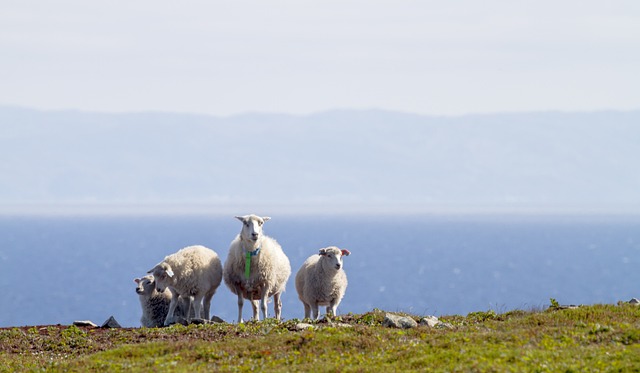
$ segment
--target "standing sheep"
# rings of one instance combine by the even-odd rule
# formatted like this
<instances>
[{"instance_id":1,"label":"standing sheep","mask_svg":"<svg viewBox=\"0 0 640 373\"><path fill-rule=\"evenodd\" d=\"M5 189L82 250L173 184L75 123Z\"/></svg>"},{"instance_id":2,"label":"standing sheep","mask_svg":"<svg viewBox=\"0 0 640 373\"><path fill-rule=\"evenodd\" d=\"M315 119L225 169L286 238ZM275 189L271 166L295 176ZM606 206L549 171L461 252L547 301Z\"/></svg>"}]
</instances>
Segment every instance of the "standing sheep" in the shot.
<instances>
[{"instance_id":1,"label":"standing sheep","mask_svg":"<svg viewBox=\"0 0 640 373\"><path fill-rule=\"evenodd\" d=\"M282 250L281 246L273 239L263 234L262 229L263 223L271 218L253 215L236 216L243 224L241 232L230 244L229 253L224 266L224 281L229 288L238 298L238 323L242 322L242 309L245 298L251 301L253 312L253 319L259 321L258 302L264 319L267 319L267 299L273 295L275 318L280 320L282 307L281 294L284 290L291 273L291 269L289 260Z\"/></svg>"},{"instance_id":2,"label":"standing sheep","mask_svg":"<svg viewBox=\"0 0 640 373\"><path fill-rule=\"evenodd\" d=\"M343 257L351 254L348 250L332 246L318 250L320 254L311 256L304 262L296 275L295 284L298 295L304 306L305 318L309 318L312 312L313 319L317 319L319 314L318 306L322 305L326 306L326 313L336 316L337 308L343 297L348 283L346 274L343 268Z\"/></svg>"},{"instance_id":3,"label":"standing sheep","mask_svg":"<svg viewBox=\"0 0 640 373\"><path fill-rule=\"evenodd\" d=\"M140 320L142 327L159 327L163 325L167 315L172 297L171 292L167 289L162 293L157 291L153 275L147 275L141 278L135 278L136 285L136 293L138 294L142 310L142 315ZM180 297L174 316L176 318L187 318L187 312L190 306L190 300ZM191 315L193 315L193 309L191 309Z\"/></svg>"},{"instance_id":4,"label":"standing sheep","mask_svg":"<svg viewBox=\"0 0 640 373\"><path fill-rule=\"evenodd\" d=\"M148 272L154 276L157 290L162 293L167 287L171 292L172 298L164 325L169 325L173 319L179 295L193 300L193 305L195 312L195 317L208 319L211 300L221 282L222 276L222 266L218 255L212 250L200 245L185 247L177 252L168 256ZM204 304L204 313L201 309ZM189 316L186 321L191 321Z\"/></svg>"}]
</instances>

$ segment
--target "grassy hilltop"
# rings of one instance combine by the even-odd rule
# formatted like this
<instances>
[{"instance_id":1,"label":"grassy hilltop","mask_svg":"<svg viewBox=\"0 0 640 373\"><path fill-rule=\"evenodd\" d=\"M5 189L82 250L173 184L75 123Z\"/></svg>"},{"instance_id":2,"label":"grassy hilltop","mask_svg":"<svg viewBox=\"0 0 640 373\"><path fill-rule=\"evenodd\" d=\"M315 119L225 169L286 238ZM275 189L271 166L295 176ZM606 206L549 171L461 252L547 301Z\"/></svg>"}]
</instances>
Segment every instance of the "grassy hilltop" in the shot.
<instances>
[{"instance_id":1,"label":"grassy hilltop","mask_svg":"<svg viewBox=\"0 0 640 373\"><path fill-rule=\"evenodd\" d=\"M411 329L397 329L383 326L385 312L378 310L359 315L347 315L315 323L312 329L297 330L298 320L251 322L245 324L177 325L166 328L135 328L111 329L59 326L8 328L0 330L0 371L142 371L183 372L192 371L398 371L563 372L640 371L640 307L621 303L617 305L597 305L566 309L553 306L546 311L475 312L465 316L444 316L440 318L448 327L419 326ZM420 317L408 315L418 321Z\"/></svg>"}]
</instances>

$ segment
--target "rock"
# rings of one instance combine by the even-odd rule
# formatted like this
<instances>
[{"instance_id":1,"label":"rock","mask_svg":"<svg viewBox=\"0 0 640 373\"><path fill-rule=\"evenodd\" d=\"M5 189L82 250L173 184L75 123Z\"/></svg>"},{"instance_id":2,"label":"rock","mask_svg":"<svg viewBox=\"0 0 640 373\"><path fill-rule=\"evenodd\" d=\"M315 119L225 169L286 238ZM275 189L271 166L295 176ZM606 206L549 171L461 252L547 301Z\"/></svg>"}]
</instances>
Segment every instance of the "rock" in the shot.
<instances>
[{"instance_id":1,"label":"rock","mask_svg":"<svg viewBox=\"0 0 640 373\"><path fill-rule=\"evenodd\" d=\"M313 329L314 327L313 325L306 323L305 323L299 322L301 323L297 323L294 328L295 328L296 331L299 331L309 329Z\"/></svg>"},{"instance_id":2,"label":"rock","mask_svg":"<svg viewBox=\"0 0 640 373\"><path fill-rule=\"evenodd\" d=\"M121 328L121 325L117 322L113 316L111 316L102 324L101 328Z\"/></svg>"},{"instance_id":3,"label":"rock","mask_svg":"<svg viewBox=\"0 0 640 373\"><path fill-rule=\"evenodd\" d=\"M170 321L169 325L173 325L178 324L185 326L189 325L189 321L187 321L187 319L183 317L178 317L174 316L172 320Z\"/></svg>"},{"instance_id":4,"label":"rock","mask_svg":"<svg viewBox=\"0 0 640 373\"><path fill-rule=\"evenodd\" d=\"M214 316L211 317L211 321L214 323L224 323L225 321L219 317L214 315Z\"/></svg>"},{"instance_id":5,"label":"rock","mask_svg":"<svg viewBox=\"0 0 640 373\"><path fill-rule=\"evenodd\" d=\"M454 329L454 326L451 324L444 322L440 322L434 327L437 329L446 329L450 330Z\"/></svg>"},{"instance_id":6,"label":"rock","mask_svg":"<svg viewBox=\"0 0 640 373\"><path fill-rule=\"evenodd\" d=\"M332 326L342 328L352 328L353 326L349 324L343 323L333 323Z\"/></svg>"},{"instance_id":7,"label":"rock","mask_svg":"<svg viewBox=\"0 0 640 373\"><path fill-rule=\"evenodd\" d=\"M89 327L93 327L97 328L98 326L98 325L89 320L82 320L78 321L74 321L73 324L75 326Z\"/></svg>"},{"instance_id":8,"label":"rock","mask_svg":"<svg viewBox=\"0 0 640 373\"><path fill-rule=\"evenodd\" d=\"M628 301L628 303L636 306L640 306L640 300L636 298L632 298L632 299Z\"/></svg>"},{"instance_id":9,"label":"rock","mask_svg":"<svg viewBox=\"0 0 640 373\"><path fill-rule=\"evenodd\" d=\"M421 325L425 325L432 328L436 327L440 322L438 318L434 316L427 316L423 318L422 318L419 323Z\"/></svg>"},{"instance_id":10,"label":"rock","mask_svg":"<svg viewBox=\"0 0 640 373\"><path fill-rule=\"evenodd\" d=\"M213 323L209 320L200 318L193 318L190 320L190 324L200 325L205 324L209 324Z\"/></svg>"},{"instance_id":11,"label":"rock","mask_svg":"<svg viewBox=\"0 0 640 373\"><path fill-rule=\"evenodd\" d=\"M406 329L411 328L417 327L417 322L411 318L387 313L383 322L383 326Z\"/></svg>"}]
</instances>

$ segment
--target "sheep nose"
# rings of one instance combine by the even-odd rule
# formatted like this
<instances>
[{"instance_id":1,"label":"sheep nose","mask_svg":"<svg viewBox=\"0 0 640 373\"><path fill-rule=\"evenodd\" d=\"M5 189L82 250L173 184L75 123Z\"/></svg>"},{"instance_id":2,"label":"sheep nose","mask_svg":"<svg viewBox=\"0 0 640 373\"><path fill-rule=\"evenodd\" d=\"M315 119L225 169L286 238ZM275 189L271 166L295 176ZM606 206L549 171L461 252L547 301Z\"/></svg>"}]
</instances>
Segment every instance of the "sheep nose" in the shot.
<instances>
[{"instance_id":1,"label":"sheep nose","mask_svg":"<svg viewBox=\"0 0 640 373\"><path fill-rule=\"evenodd\" d=\"M257 239L259 236L259 234L257 233L252 233L252 237L253 239Z\"/></svg>"},{"instance_id":2,"label":"sheep nose","mask_svg":"<svg viewBox=\"0 0 640 373\"><path fill-rule=\"evenodd\" d=\"M335 265L336 269L340 269L341 268L341 264L337 264Z\"/></svg>"}]
</instances>

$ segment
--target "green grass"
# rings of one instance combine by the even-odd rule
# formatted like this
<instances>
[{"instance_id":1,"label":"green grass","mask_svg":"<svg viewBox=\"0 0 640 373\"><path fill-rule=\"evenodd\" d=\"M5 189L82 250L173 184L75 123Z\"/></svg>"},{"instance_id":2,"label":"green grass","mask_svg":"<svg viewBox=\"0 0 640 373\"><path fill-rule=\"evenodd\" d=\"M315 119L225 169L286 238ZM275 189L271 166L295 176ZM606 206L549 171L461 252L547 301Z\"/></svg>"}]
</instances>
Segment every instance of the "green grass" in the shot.
<instances>
[{"instance_id":1,"label":"green grass","mask_svg":"<svg viewBox=\"0 0 640 373\"><path fill-rule=\"evenodd\" d=\"M274 371L279 372L302 371L346 372L359 371L526 372L563 372L640 371L640 307L622 304L586 306L574 309L551 309L537 312L517 310L499 314L493 311L473 312L466 316L443 316L440 320L453 325L453 329L420 327L404 330L382 327L384 312L377 310L361 315L346 315L336 320L350 327L322 321L313 330L295 331L296 320L278 322L271 320L257 323L174 326L168 328L90 329L73 327L17 328L0 330L0 371L99 371L122 372L241 371Z\"/></svg>"}]
</instances>

